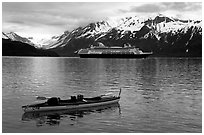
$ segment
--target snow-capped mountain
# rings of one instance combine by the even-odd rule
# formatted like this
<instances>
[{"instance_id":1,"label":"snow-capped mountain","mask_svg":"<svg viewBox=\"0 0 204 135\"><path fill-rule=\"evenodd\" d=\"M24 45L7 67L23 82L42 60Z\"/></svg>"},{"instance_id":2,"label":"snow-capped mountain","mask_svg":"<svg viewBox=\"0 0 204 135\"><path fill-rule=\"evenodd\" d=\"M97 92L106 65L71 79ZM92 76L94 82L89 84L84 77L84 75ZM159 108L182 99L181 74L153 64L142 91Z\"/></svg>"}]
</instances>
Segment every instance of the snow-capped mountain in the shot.
<instances>
[{"instance_id":1,"label":"snow-capped mountain","mask_svg":"<svg viewBox=\"0 0 204 135\"><path fill-rule=\"evenodd\" d=\"M10 39L12 41L19 41L23 43L26 43L30 45L34 46L34 43L29 40L28 38L22 37L17 34L13 32L6 33L2 32L2 38L5 39Z\"/></svg>"},{"instance_id":2,"label":"snow-capped mountain","mask_svg":"<svg viewBox=\"0 0 204 135\"><path fill-rule=\"evenodd\" d=\"M2 38L6 39L10 39L16 41L20 41L26 43L31 43L35 44L35 47L52 50L61 56L74 56L74 52L79 49L88 47L92 44L93 45L97 45L97 42L101 42L108 46L123 46L124 43L129 43L133 46L138 47L144 51L153 51L154 55L175 56L202 56L202 21L188 20L183 20L176 18L166 16L161 14L156 15L148 16L133 16L118 18L109 18L109 19L93 23L91 23L84 27L79 27L71 31L65 31L62 35L58 36L54 36L49 39L43 39L37 40L33 38L23 38L14 33L2 33Z\"/></svg>"},{"instance_id":3,"label":"snow-capped mountain","mask_svg":"<svg viewBox=\"0 0 204 135\"><path fill-rule=\"evenodd\" d=\"M53 42L47 46L46 45L46 49L53 49L60 54L61 52L63 56L66 56L78 49L83 48L89 47L91 44L95 44L97 42L101 42L108 46L123 46L124 42L128 42L135 46L142 48L144 50L158 51L158 49L164 51L166 46L170 47L170 45L174 45L178 47L182 46L185 52L189 52L189 49L193 49L191 45L196 43L200 45L202 41L201 39L202 35L202 21L187 20L183 20L176 18L168 17L161 14L153 16L135 16L119 18L112 18L105 21L95 22L97 23L91 23L84 27L80 27L70 32L67 31L63 34L54 42Z\"/></svg>"}]
</instances>

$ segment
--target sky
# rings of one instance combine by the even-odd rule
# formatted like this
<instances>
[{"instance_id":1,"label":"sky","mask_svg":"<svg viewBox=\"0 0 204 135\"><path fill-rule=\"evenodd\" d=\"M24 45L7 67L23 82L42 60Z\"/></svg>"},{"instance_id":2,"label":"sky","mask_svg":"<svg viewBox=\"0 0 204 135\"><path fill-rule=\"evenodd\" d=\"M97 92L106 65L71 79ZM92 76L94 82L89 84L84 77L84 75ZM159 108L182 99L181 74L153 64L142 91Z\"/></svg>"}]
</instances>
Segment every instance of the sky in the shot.
<instances>
[{"instance_id":1,"label":"sky","mask_svg":"<svg viewBox=\"0 0 204 135\"><path fill-rule=\"evenodd\" d=\"M98 22L96 21L106 20L107 18L124 16L137 15L139 16L151 14L158 14L160 13L165 15L179 18L183 19L187 19L202 20L202 2L141 2L80 2L2 2L2 32L15 32L20 35L26 37L43 38L50 37L56 35L60 35L64 33L64 31L71 31L76 28L80 26L85 26L92 22Z\"/></svg>"}]
</instances>

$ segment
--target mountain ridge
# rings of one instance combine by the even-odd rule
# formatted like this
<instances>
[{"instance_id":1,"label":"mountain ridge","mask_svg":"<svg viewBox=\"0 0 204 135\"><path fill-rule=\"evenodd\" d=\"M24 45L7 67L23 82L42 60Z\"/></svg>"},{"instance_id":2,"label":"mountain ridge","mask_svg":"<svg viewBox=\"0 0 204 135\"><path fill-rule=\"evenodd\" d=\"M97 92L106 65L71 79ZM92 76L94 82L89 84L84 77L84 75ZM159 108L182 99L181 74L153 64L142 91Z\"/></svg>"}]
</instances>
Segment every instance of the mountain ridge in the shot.
<instances>
[{"instance_id":1,"label":"mountain ridge","mask_svg":"<svg viewBox=\"0 0 204 135\"><path fill-rule=\"evenodd\" d=\"M181 54L181 56L201 56L202 54L195 46L191 46L196 43L198 48L201 49L202 47L202 21L182 20L174 18L170 18L162 15L160 15L153 18L143 17L142 19L137 16L133 17L127 17L123 18L118 21L114 22L102 21L94 23L91 23L84 27L80 27L68 33L62 35L63 38L59 39L54 43L49 45L48 50L50 46L50 48L62 56L68 56L73 55L73 52L79 49L88 47L96 42L101 42L107 46L123 46L124 43L130 43L134 46L138 47L146 51L152 51L158 56L165 55L166 52L168 56L174 56L173 49L176 53L177 52L176 56L179 56L179 51ZM195 54L197 50L199 55ZM172 50L170 53L168 49ZM177 49L181 47L183 49Z\"/></svg>"},{"instance_id":2,"label":"mountain ridge","mask_svg":"<svg viewBox=\"0 0 204 135\"><path fill-rule=\"evenodd\" d=\"M84 27L79 27L71 31L65 31L62 35L58 36L54 36L50 39L42 40L43 45L40 47L47 50L51 50L62 56L76 56L74 52L82 48L87 48L92 44L97 46L97 42L101 42L107 46L123 46L124 43L130 43L134 46L138 47L144 51L153 51L155 56L196 56L202 56L202 21L187 20L183 20L176 18L170 17L160 14L159 15L149 16L133 16L118 18L113 18L96 22L94 23L90 23Z\"/></svg>"},{"instance_id":3,"label":"mountain ridge","mask_svg":"<svg viewBox=\"0 0 204 135\"><path fill-rule=\"evenodd\" d=\"M14 32L7 32L9 33L2 32L2 38L5 39L10 39L12 41L19 41L23 43L26 43L32 46L34 46L36 45L27 38L20 36Z\"/></svg>"}]
</instances>

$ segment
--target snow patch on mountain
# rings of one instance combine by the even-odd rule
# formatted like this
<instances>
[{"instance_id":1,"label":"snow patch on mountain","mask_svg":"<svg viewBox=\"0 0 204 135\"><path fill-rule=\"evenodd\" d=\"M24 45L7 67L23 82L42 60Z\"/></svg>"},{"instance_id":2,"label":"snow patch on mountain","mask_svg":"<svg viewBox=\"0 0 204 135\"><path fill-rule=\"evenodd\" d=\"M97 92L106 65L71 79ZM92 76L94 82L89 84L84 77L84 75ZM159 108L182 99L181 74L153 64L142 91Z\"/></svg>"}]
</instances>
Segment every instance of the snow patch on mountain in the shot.
<instances>
[{"instance_id":1,"label":"snow patch on mountain","mask_svg":"<svg viewBox=\"0 0 204 135\"><path fill-rule=\"evenodd\" d=\"M39 48L43 48L48 45L56 42L59 38L59 36L54 36L50 38L34 38L30 39L35 45L36 46Z\"/></svg>"}]
</instances>

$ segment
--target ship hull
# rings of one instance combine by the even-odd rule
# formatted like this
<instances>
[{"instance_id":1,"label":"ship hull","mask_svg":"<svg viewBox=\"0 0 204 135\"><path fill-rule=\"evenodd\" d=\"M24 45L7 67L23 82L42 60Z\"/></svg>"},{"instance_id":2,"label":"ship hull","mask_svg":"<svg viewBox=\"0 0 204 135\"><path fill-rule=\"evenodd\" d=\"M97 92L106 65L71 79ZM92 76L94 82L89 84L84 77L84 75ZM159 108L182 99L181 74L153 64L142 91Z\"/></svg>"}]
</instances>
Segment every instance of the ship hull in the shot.
<instances>
[{"instance_id":1,"label":"ship hull","mask_svg":"<svg viewBox=\"0 0 204 135\"><path fill-rule=\"evenodd\" d=\"M145 53L143 54L79 54L80 58L145 58L153 54L151 53Z\"/></svg>"}]
</instances>

